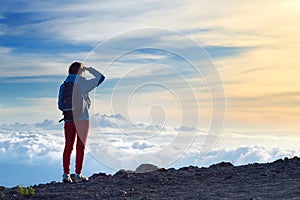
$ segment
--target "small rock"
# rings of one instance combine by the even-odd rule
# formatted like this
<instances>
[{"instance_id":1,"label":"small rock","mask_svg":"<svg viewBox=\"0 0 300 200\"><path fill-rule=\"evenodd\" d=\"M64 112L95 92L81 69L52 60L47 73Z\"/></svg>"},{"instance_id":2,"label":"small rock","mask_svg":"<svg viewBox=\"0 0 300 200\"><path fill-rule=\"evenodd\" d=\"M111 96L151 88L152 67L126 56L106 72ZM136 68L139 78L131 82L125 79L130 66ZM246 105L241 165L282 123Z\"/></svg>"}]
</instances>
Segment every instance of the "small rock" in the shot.
<instances>
[{"instance_id":1,"label":"small rock","mask_svg":"<svg viewBox=\"0 0 300 200\"><path fill-rule=\"evenodd\" d=\"M263 174L261 174L259 175L265 177L268 176L266 173L261 173Z\"/></svg>"},{"instance_id":2,"label":"small rock","mask_svg":"<svg viewBox=\"0 0 300 200\"><path fill-rule=\"evenodd\" d=\"M113 175L113 177L125 178L129 178L130 176L130 172L127 171L123 169L120 170Z\"/></svg>"},{"instance_id":3,"label":"small rock","mask_svg":"<svg viewBox=\"0 0 300 200\"><path fill-rule=\"evenodd\" d=\"M233 178L233 176L229 175L230 176L226 176L224 179L224 180L228 180Z\"/></svg>"},{"instance_id":4,"label":"small rock","mask_svg":"<svg viewBox=\"0 0 300 200\"><path fill-rule=\"evenodd\" d=\"M187 167L183 167L179 169L182 170L186 170L190 171L192 170L199 169L199 168L194 166L191 166Z\"/></svg>"},{"instance_id":5,"label":"small rock","mask_svg":"<svg viewBox=\"0 0 300 200\"><path fill-rule=\"evenodd\" d=\"M209 168L218 168L229 167L233 167L234 165L232 163L228 162L222 162L220 163L211 165Z\"/></svg>"}]
</instances>

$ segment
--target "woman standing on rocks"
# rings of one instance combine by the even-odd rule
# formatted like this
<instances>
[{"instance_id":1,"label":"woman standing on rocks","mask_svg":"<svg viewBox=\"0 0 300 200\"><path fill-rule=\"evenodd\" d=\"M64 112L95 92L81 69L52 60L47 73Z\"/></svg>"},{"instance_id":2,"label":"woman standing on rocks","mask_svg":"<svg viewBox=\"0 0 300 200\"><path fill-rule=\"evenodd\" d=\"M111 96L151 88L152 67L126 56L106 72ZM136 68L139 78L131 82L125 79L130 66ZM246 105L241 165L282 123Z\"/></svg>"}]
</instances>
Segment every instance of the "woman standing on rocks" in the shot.
<instances>
[{"instance_id":1,"label":"woman standing on rocks","mask_svg":"<svg viewBox=\"0 0 300 200\"><path fill-rule=\"evenodd\" d=\"M58 98L58 106L61 111L63 111L64 118L60 121L64 120L65 147L63 153L63 182L73 182L73 181L70 175L70 166L71 156L76 136L77 136L76 149L75 176L74 181L77 182L86 181L89 179L81 174L84 158L84 153L86 141L89 129L89 114L88 110L91 102L89 98L89 92L98 86L104 81L105 77L100 72L95 69L91 67L85 67L81 62L75 62L70 65L69 70L69 74L64 82L60 87ZM83 75L83 71L87 71L95 77L91 79L86 79Z\"/></svg>"}]
</instances>

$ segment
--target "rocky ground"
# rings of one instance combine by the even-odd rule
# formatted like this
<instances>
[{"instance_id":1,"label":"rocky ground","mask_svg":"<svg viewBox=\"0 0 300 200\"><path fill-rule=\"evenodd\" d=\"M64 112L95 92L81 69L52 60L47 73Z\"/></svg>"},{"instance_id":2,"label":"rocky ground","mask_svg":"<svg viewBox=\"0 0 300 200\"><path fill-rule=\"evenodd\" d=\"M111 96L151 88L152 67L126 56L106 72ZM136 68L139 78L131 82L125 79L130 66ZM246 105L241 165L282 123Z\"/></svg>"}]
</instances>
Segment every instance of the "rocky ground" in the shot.
<instances>
[{"instance_id":1,"label":"rocky ground","mask_svg":"<svg viewBox=\"0 0 300 200\"><path fill-rule=\"evenodd\" d=\"M262 164L251 164L244 166L234 166L230 163L221 163L213 165L208 168L200 168L191 166L182 168L177 170L173 169L159 169L145 173L138 173L122 170L112 176L101 173L91 176L89 182L64 184L55 182L33 186L35 193L32 197L26 197L18 192L18 188L10 188L0 187L0 198L5 199L237 199L241 200L260 199L300 199L300 158L295 157L291 159L278 160L272 163ZM136 171L144 172L143 166Z\"/></svg>"}]
</instances>

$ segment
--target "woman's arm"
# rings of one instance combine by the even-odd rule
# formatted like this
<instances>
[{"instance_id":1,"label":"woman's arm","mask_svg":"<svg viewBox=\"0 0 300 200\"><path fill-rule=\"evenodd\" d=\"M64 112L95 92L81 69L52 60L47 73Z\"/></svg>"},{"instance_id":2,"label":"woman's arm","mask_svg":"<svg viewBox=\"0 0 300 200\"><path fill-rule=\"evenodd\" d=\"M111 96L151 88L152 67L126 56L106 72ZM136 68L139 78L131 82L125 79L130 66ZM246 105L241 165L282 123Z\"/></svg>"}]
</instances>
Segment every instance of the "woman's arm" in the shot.
<instances>
[{"instance_id":1,"label":"woman's arm","mask_svg":"<svg viewBox=\"0 0 300 200\"><path fill-rule=\"evenodd\" d=\"M91 67L85 67L85 70L92 74L95 78L94 78L84 81L84 87L87 92L91 91L93 89L98 86L105 80L105 76L101 73L95 69Z\"/></svg>"}]
</instances>

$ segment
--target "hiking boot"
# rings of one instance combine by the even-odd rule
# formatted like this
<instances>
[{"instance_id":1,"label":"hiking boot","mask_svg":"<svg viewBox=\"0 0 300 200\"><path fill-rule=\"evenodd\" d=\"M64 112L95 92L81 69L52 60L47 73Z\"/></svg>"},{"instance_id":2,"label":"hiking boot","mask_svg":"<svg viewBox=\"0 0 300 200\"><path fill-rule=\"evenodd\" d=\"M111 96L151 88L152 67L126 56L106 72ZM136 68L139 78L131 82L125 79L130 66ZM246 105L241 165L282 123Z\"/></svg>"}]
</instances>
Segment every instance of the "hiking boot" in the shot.
<instances>
[{"instance_id":1,"label":"hiking boot","mask_svg":"<svg viewBox=\"0 0 300 200\"><path fill-rule=\"evenodd\" d=\"M63 183L72 183L73 182L71 178L70 174L63 174Z\"/></svg>"},{"instance_id":2,"label":"hiking boot","mask_svg":"<svg viewBox=\"0 0 300 200\"><path fill-rule=\"evenodd\" d=\"M75 177L75 182L78 183L84 181L88 181L89 180L88 177L83 176L80 174L76 174Z\"/></svg>"}]
</instances>

